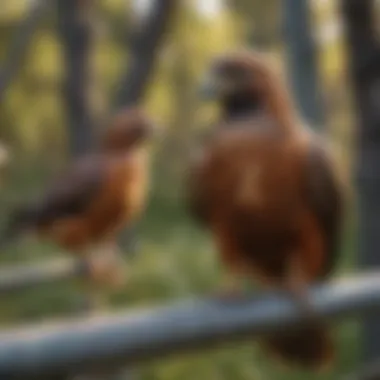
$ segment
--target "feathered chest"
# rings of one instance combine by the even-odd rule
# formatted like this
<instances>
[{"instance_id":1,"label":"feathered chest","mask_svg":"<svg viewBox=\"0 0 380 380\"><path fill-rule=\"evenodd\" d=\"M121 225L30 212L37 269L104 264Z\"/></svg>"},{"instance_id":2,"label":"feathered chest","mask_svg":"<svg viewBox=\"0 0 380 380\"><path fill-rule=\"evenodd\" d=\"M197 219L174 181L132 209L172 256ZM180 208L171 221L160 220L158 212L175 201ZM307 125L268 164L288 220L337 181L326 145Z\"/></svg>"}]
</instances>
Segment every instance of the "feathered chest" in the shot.
<instances>
[{"instance_id":1,"label":"feathered chest","mask_svg":"<svg viewBox=\"0 0 380 380\"><path fill-rule=\"evenodd\" d=\"M209 197L215 215L219 217L227 217L232 220L239 219L260 225L270 224L273 228L276 224L285 223L291 213L295 212L300 202L301 193L300 178L300 162L296 144L292 141L272 133L256 133L244 131L224 133L211 144L204 178L206 179Z\"/></svg>"},{"instance_id":2,"label":"feathered chest","mask_svg":"<svg viewBox=\"0 0 380 380\"><path fill-rule=\"evenodd\" d=\"M110 165L109 176L107 183L108 190L103 193L108 195L108 203L110 208L114 204L122 215L128 214L129 218L133 216L141 210L145 202L148 186L148 167L147 156L142 153L125 157L117 160Z\"/></svg>"}]
</instances>

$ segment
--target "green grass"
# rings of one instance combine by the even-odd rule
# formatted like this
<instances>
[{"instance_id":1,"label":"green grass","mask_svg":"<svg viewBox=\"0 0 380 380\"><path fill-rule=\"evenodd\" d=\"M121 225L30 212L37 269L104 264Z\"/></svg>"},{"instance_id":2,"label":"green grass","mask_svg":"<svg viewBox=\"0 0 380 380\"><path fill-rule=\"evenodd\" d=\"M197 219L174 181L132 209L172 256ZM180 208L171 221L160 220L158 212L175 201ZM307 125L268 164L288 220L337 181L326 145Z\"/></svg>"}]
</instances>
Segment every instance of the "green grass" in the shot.
<instances>
[{"instance_id":1,"label":"green grass","mask_svg":"<svg viewBox=\"0 0 380 380\"><path fill-rule=\"evenodd\" d=\"M192 224L178 202L153 199L150 203L146 214L139 226L141 244L139 253L128 261L127 269L129 281L125 288L110 296L110 307L117 309L142 305L157 304L166 301L207 294L217 287L220 279L220 269L217 262L213 246L208 236ZM339 356L333 372L326 375L314 376L310 374L293 372L285 373L277 370L273 362L266 360L265 356L256 343L230 344L214 350L156 361L138 369L142 380L251 380L269 379L274 380L337 379L339 375L352 371L356 365L358 354L358 329L356 323L351 321L344 321L335 327ZM82 285L74 282L69 284L62 284L34 289L17 294L2 297L0 304L0 319L3 325L16 324L21 322L46 320L71 313L76 300L84 291ZM2 260L8 262L16 262L56 256L54 248L36 243L22 242L2 255ZM9 207L7 200L11 197L21 199L28 196L30 188L36 188L30 179L27 186L13 178L13 187L17 183L17 191L13 188L3 189L2 198L3 211ZM340 272L348 271L353 265L352 240L346 240Z\"/></svg>"}]
</instances>

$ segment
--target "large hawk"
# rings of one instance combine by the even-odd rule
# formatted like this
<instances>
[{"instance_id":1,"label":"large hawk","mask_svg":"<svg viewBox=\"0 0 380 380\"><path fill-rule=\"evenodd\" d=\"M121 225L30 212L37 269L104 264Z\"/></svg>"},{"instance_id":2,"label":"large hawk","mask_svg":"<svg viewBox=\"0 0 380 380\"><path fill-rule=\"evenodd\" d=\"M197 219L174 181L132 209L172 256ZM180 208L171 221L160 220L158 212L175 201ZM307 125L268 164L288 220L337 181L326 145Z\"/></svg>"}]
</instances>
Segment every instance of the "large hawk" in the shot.
<instances>
[{"instance_id":1,"label":"large hawk","mask_svg":"<svg viewBox=\"0 0 380 380\"><path fill-rule=\"evenodd\" d=\"M343 202L342 187L325 141L305 126L298 116L284 83L265 57L259 53L243 51L224 55L215 60L208 76L206 92L217 99L221 107L222 115L213 132L207 139L199 155L195 157L190 168L188 201L192 214L213 233L220 258L236 286L236 279L257 280L260 284L288 289L301 298L307 285L315 281L321 280L331 273L337 260L342 220ZM332 361L334 350L329 331L316 318L311 323L295 332L282 332L265 340L265 346L274 354L288 363L315 369L327 365Z\"/></svg>"}]
</instances>

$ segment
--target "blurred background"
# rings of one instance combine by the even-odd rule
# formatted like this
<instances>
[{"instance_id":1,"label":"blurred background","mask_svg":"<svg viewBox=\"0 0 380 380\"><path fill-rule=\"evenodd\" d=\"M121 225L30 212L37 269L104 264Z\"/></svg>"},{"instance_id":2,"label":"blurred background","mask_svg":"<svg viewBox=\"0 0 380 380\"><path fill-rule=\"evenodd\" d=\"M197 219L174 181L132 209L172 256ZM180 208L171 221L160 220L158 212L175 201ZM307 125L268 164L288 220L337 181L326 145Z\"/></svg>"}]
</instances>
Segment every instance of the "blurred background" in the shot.
<instances>
[{"instance_id":1,"label":"blurred background","mask_svg":"<svg viewBox=\"0 0 380 380\"><path fill-rule=\"evenodd\" d=\"M109 295L107 308L114 309L208 294L217 287L220 273L213 246L208 236L193 224L184 211L181 199L181 186L188 153L200 133L212 123L216 108L203 105L197 97L197 87L203 72L215 54L241 46L265 49L288 79L299 104L305 118L315 128L327 133L337 155L342 173L351 177L354 148L355 124L351 86L347 68L349 62L342 25L340 2L331 0L288 1L274 0L194 0L190 1L128 0L0 0L0 140L9 148L11 159L1 178L1 219L5 218L12 205L35 196L49 179L77 155L88 150L111 113L125 105L141 102L165 130L166 137L162 144L153 148L154 167L153 184L147 212L132 232L138 244L125 244L129 279L126 287ZM340 355L332 373L320 376L300 373L286 374L275 368L253 344L236 344L209 352L157 362L138 369L132 378L170 380L333 379L356 368L359 361L360 338L356 322L344 321L336 327ZM87 292L79 281L73 280L2 295L0 302L0 321L3 326L46 320L79 312L80 299ZM0 255L3 264L23 264L44 259L48 260L61 256L58 248L31 241L20 241ZM355 228L350 214L339 270L340 274L355 271ZM158 3L167 8L162 16L165 26L149 36L148 40L163 34L147 54L140 38L153 11L160 12ZM153 64L144 73L137 72L143 79L137 92L130 88L131 70L136 69L136 56L141 53Z\"/></svg>"}]
</instances>

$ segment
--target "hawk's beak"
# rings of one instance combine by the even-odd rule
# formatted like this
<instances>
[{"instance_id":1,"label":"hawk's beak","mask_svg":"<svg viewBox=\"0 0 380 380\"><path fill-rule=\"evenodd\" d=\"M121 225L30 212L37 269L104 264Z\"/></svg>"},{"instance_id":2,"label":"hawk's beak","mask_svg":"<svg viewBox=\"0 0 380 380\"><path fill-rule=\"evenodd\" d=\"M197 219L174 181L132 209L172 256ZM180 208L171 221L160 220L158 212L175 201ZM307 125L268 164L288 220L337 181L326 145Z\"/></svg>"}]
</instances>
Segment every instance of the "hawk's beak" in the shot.
<instances>
[{"instance_id":1,"label":"hawk's beak","mask_svg":"<svg viewBox=\"0 0 380 380\"><path fill-rule=\"evenodd\" d=\"M213 100L220 96L221 88L219 79L215 74L214 72L210 71L203 77L199 90L199 95L201 99L208 100Z\"/></svg>"},{"instance_id":2,"label":"hawk's beak","mask_svg":"<svg viewBox=\"0 0 380 380\"><path fill-rule=\"evenodd\" d=\"M214 100L223 96L227 94L233 90L233 83L226 78L221 78L213 73L209 73L203 80L200 87L200 97L205 100Z\"/></svg>"},{"instance_id":3,"label":"hawk's beak","mask_svg":"<svg viewBox=\"0 0 380 380\"><path fill-rule=\"evenodd\" d=\"M219 93L219 87L216 78L212 75L208 75L202 80L199 92L200 97L205 100L212 100L218 97Z\"/></svg>"}]
</instances>

